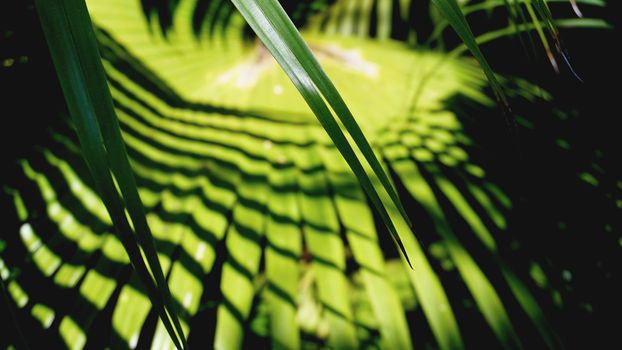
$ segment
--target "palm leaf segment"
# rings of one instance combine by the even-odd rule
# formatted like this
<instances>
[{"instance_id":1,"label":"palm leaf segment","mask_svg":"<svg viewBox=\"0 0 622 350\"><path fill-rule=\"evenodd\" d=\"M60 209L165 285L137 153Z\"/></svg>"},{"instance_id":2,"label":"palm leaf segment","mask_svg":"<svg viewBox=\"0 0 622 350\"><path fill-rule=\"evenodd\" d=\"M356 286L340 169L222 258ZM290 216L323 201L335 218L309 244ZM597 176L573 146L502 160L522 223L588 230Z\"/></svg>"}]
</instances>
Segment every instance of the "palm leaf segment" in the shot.
<instances>
[{"instance_id":1,"label":"palm leaf segment","mask_svg":"<svg viewBox=\"0 0 622 350\"><path fill-rule=\"evenodd\" d=\"M465 293L482 313L482 322L504 347L523 346L505 305L515 303L540 332L543 341L551 347L557 342L526 282L509 269L499 251L497 234L505 228L504 212L512 206L501 190L488 180L482 167L469 157L473 144L455 113L447 109L449 99L459 95L488 106L492 102L481 92L486 80L480 70L467 60L447 60L443 55L410 50L397 43L365 39L368 24L346 16L337 24L328 11L311 18L305 37L352 108L366 134L410 202L418 203L413 216L427 217L431 231L402 238L413 254L413 272L392 260L386 260L378 240L373 212L352 173L284 74L262 46L240 39L246 25L240 17L231 13L221 34L202 46L196 39L195 0L180 1L166 36L144 20L140 2L90 0L87 4L96 23L104 63L118 114L156 242L156 246L175 301L181 306L183 323L191 343L208 340L217 348L234 349L263 340L276 347L297 348L309 343L337 348L376 346L395 350L413 347L406 314L422 313L435 340L429 340L443 349L464 346L451 289L445 286L450 275L465 287ZM3 279L16 305L58 345L79 350L96 334L114 348L151 344L152 348L173 348L167 332L157 319L113 231L105 209L93 190L70 130L54 130L45 146L31 158L19 162L27 183L11 190L21 227L11 255L0 261ZM483 270L462 242L480 246L497 271ZM513 299L503 298L490 280L489 274L500 274ZM465 225L453 223L449 213L457 213ZM329 10L350 9L341 0ZM8 273L16 265L22 274Z\"/></svg>"}]
</instances>

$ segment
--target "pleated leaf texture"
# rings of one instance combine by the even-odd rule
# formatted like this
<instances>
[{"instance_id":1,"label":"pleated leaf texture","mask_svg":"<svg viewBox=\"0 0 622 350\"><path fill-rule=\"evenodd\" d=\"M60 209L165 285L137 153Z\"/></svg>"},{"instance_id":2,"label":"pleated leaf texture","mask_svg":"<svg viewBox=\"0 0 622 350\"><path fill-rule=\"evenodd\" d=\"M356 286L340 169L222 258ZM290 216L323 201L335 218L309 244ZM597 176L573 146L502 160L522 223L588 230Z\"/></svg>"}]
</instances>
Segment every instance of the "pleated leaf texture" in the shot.
<instances>
[{"instance_id":1,"label":"pleated leaf texture","mask_svg":"<svg viewBox=\"0 0 622 350\"><path fill-rule=\"evenodd\" d=\"M398 227L414 269L403 263L358 182L320 124L268 51L257 41L245 38L246 23L233 9L207 11L216 20L197 26L194 0L179 0L166 31L146 18L141 0L88 0L118 117L158 254L191 347L227 349L254 348L409 349L418 344L446 349L463 348L474 335L465 336L464 322L478 323L489 343L513 349L535 344L557 347L558 340L534 294L536 283L513 270L499 247L512 241L506 234L506 215L513 205L503 189L488 177L485 162L477 160L477 143L465 132L465 111L455 107L457 101L493 109L496 101L486 92L486 76L472 58L448 58L446 53L412 49L391 39L392 11L404 1L338 1L311 14L300 31L344 98L398 189L415 229ZM87 347L174 349L173 345L129 263L102 202L94 190L70 124L50 132L33 156L19 161L23 182L9 191L15 204L13 212L20 222L19 239L9 241L10 256L0 259L0 273L19 312L28 316L50 348L81 349ZM537 331L538 339L528 339L516 325L526 321ZM370 26L376 26L374 38L369 37ZM372 9L378 20L369 20Z\"/></svg>"}]
</instances>

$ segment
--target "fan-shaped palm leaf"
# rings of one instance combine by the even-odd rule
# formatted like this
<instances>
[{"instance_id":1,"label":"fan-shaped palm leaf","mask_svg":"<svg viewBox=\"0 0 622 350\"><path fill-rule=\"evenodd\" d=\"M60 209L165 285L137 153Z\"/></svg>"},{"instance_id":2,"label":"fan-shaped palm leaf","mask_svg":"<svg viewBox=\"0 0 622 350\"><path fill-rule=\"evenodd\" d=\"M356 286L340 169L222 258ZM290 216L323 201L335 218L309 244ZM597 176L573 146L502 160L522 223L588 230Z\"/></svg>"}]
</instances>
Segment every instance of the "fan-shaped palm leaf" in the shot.
<instances>
[{"instance_id":1,"label":"fan-shaped palm leaf","mask_svg":"<svg viewBox=\"0 0 622 350\"><path fill-rule=\"evenodd\" d=\"M504 347L531 345L516 326L516 309L539 330L542 343L554 348L559 342L533 292L533 284L511 268L500 248L506 213L512 205L506 194L487 177L484 164L472 156L475 146L451 101L457 98L488 106L494 104L484 92L486 78L470 60L410 48L398 42L370 38L368 15L371 1L338 1L313 12L300 23L305 39L349 105L379 159L402 194L409 215L416 220L414 235L401 220L395 223L415 268L410 270L392 260L397 254L382 248L381 225L357 179L286 76L262 44L242 39L247 24L219 0L202 6L207 15L196 15L200 2L189 0L176 2L168 20L162 11L158 22L145 21L141 1L88 1L113 100L162 268L191 346L205 340L217 348L254 347L262 339L277 348L324 346L331 348L378 347L401 350L413 346L409 315L419 312L433 335L432 345L445 349L465 347L465 338L460 325L465 316L455 298L466 296L481 314L476 320ZM96 194L98 186L91 181L70 127L52 131L33 157L19 162L25 180L10 190L21 225L18 240L10 241L8 248L23 252L1 261L2 277L18 309L39 323L51 344L81 349L93 336L114 348L145 346L173 348L165 323L157 319L137 270L132 270L103 203ZM377 1L377 18L397 7L404 13L410 2ZM377 21L376 37L388 39L394 31L392 21ZM203 25L221 32L202 45L196 41ZM399 209L388 206L389 215L400 217ZM23 269L20 275L8 276L12 267ZM165 32L152 28L164 22ZM389 193L379 193L388 204Z\"/></svg>"}]
</instances>

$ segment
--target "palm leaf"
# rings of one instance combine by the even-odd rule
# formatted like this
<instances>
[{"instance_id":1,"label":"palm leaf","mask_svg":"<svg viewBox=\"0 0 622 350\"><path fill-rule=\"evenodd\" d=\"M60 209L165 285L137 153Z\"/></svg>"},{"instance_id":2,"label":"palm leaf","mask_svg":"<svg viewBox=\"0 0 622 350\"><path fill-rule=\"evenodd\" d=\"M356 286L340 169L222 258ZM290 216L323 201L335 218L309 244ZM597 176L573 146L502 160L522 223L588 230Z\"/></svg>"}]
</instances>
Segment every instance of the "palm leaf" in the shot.
<instances>
[{"instance_id":1,"label":"palm leaf","mask_svg":"<svg viewBox=\"0 0 622 350\"><path fill-rule=\"evenodd\" d=\"M183 335L159 261L155 254L151 234L145 220L144 210L140 201L112 106L112 101L109 95L85 4L79 1L72 3L37 2L37 6L48 41L70 112L76 127L89 169L94 178L97 189L103 199L133 264L148 290L152 301L176 345L180 347L185 344ZM137 239L126 217L124 205L118 196L115 184L115 178L133 224ZM141 255L141 248L148 261L149 271ZM113 180L111 172L116 175Z\"/></svg>"},{"instance_id":2,"label":"palm leaf","mask_svg":"<svg viewBox=\"0 0 622 350\"><path fill-rule=\"evenodd\" d=\"M485 165L476 160L474 143L466 134L466 113L459 114L450 101L467 99L489 107L492 101L482 92L485 78L469 61L442 54L412 50L398 43L371 39L353 2L338 2L323 13L309 17L308 28L316 28L315 18L331 18L325 30L303 31L312 53L318 57L357 119L380 163L399 189L408 214L418 218L414 234L402 219L394 223L416 269L404 269L393 250L386 248L384 229L357 178L300 96L263 47L241 38L246 26L238 14L212 8L219 33L202 45L197 44L194 1L177 2L166 35L145 20L141 2L89 1L116 112L155 243L153 247L168 283L184 334L189 334L190 345L236 348L252 345L344 348L375 347L402 349L420 345L450 349L471 345L465 321L492 335L493 344L509 346L558 345L556 331L545 315L547 303L537 298L537 286L506 260L506 215L511 202L486 174ZM174 348L138 272L128 269L129 259L113 230L112 223L70 129L54 130L36 154L20 162L23 181L10 190L21 226L19 235L7 242L9 250L25 254L2 261L2 278L21 318L39 325L52 347L108 346ZM533 339L518 325L522 317L536 326L542 340ZM386 214L394 219L402 215L394 205L388 205ZM385 36L394 34L394 22L383 22ZM383 203L391 203L390 191L377 191ZM372 187L382 189L379 177L369 175ZM21 268L24 273L8 278L8 268ZM473 311L464 311L461 301L475 305ZM421 329L429 327L431 338L420 337ZM393 9L398 2L377 3L385 7ZM396 281L396 264L404 280ZM281 23L286 20L282 17L265 17ZM511 26L495 35L511 34ZM126 9L124 16L118 16L118 7ZM303 61L292 53L289 59ZM526 260L526 266L540 263Z\"/></svg>"}]
</instances>

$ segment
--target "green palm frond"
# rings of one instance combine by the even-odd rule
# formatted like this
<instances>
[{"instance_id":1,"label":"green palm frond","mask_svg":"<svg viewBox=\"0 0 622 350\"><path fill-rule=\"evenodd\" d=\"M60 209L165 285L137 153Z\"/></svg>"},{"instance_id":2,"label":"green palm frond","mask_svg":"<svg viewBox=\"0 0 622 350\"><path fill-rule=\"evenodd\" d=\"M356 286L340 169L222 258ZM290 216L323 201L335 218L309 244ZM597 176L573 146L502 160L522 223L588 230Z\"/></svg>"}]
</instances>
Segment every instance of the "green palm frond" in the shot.
<instances>
[{"instance_id":1,"label":"green palm frond","mask_svg":"<svg viewBox=\"0 0 622 350\"><path fill-rule=\"evenodd\" d=\"M413 48L403 43L425 42L412 25L417 1L305 1L285 8L357 120L379 163L370 181L386 204L387 217L400 218L399 199L414 222L414 233L403 219L394 222L414 270L402 263L400 253L386 242L381 209L346 162L287 75L270 54L283 53L248 37L248 25L228 1L87 1L120 128L154 242L154 250L169 288L173 306L167 307L173 323L176 315L191 347L238 348L366 348L407 349L419 344L446 349L470 346L465 324L473 322L490 344L506 348L555 347L562 345L539 297L538 283L524 274L530 268L540 271L541 280L548 277L529 256L516 267L506 254L514 237L507 236L507 215L514 205L477 155L477 140L468 134L468 115L457 107L457 100L487 108L495 104L486 92L486 75L471 59L459 57L460 46L451 54ZM20 226L0 260L0 275L19 314L53 347L174 348L176 339L165 314L152 307L153 299L140 269L129 268L134 259L126 255L98 186L81 156L82 143L70 124L51 130L32 156L19 161L21 179L8 188ZM550 23L543 17L531 23L520 23L516 15L516 25L480 36L479 42L555 24L604 26L603 22L587 19ZM447 1L445 11L476 11L505 6L501 0L478 3ZM523 99L551 98L528 83L521 82ZM448 23L437 17L429 34L440 36ZM310 59L302 49L278 63ZM433 337L421 341L414 336L420 326ZM538 339L527 338L524 323L537 330ZM350 129L346 119L334 132ZM330 106L331 90L321 91ZM283 32L278 39L295 46ZM534 1L538 17L546 14ZM579 4L600 5L598 1L584 1ZM394 187L401 198L390 197Z\"/></svg>"}]
</instances>

